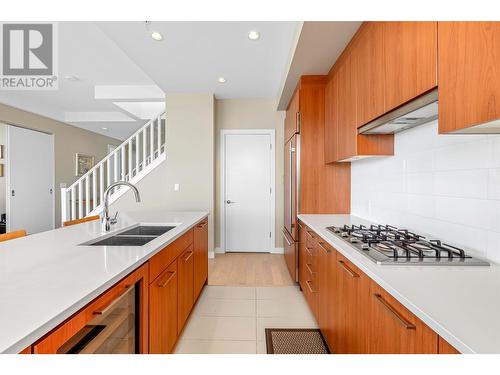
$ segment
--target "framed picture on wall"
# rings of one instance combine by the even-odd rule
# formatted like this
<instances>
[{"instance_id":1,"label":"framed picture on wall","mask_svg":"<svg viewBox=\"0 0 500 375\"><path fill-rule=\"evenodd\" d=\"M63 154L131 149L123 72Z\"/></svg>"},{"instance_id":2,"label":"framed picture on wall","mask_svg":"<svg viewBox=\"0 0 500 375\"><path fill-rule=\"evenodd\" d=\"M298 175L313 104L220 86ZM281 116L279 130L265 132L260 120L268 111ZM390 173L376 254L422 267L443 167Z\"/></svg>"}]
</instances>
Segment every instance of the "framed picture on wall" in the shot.
<instances>
[{"instance_id":1,"label":"framed picture on wall","mask_svg":"<svg viewBox=\"0 0 500 375\"><path fill-rule=\"evenodd\" d=\"M75 155L76 164L75 167L75 175L77 176L81 176L88 172L94 165L94 156L85 155L77 153Z\"/></svg>"}]
</instances>

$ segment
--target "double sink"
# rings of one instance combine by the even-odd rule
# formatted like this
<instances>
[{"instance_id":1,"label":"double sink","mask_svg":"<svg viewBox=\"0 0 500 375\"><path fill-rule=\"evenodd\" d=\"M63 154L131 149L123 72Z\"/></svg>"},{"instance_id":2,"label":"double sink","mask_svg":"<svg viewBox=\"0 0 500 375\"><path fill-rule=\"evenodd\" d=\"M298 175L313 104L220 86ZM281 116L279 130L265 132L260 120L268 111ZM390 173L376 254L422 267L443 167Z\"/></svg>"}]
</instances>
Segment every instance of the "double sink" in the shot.
<instances>
[{"instance_id":1,"label":"double sink","mask_svg":"<svg viewBox=\"0 0 500 375\"><path fill-rule=\"evenodd\" d=\"M101 237L85 243L81 244L87 246L142 246L173 229L177 226L175 225L139 225L108 237L103 238Z\"/></svg>"}]
</instances>

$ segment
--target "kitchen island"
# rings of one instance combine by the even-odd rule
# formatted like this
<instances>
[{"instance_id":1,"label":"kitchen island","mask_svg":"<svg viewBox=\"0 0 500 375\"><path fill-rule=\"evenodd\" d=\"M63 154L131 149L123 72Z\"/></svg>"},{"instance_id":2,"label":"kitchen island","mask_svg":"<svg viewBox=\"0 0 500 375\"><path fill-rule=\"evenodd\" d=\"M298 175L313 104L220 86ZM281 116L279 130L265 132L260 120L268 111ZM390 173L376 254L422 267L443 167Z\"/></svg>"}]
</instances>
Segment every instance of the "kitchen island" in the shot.
<instances>
[{"instance_id":1,"label":"kitchen island","mask_svg":"<svg viewBox=\"0 0 500 375\"><path fill-rule=\"evenodd\" d=\"M155 266L158 273L169 265L161 263L164 259L170 262L176 260L161 255L182 238L187 238L186 243L196 241L197 233L189 233L199 227L206 234L201 236L204 251L208 245L206 233L208 212L154 212L121 213L117 224L113 226L110 233L115 233L138 224L165 225L174 226L174 228L142 246L85 246L81 245L102 236L100 221L95 221L49 231L5 242L0 244L0 353L18 353L31 345L77 313L132 272L147 264L156 255Z\"/></svg>"}]
</instances>

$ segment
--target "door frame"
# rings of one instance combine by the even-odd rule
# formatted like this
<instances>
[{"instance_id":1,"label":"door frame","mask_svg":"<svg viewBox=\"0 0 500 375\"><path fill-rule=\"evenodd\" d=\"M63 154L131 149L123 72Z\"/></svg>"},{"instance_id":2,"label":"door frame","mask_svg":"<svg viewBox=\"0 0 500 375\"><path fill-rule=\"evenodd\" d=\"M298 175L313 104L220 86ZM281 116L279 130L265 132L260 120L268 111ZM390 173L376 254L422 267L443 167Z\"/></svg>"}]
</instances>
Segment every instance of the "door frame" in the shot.
<instances>
[{"instance_id":1,"label":"door frame","mask_svg":"<svg viewBox=\"0 0 500 375\"><path fill-rule=\"evenodd\" d=\"M220 174L219 178L220 182L220 200L219 204L220 212L220 250L225 253L226 251L225 227L226 221L226 214L225 210L226 206L224 202L225 194L225 143L226 135L270 135L271 148L270 171L271 175L270 214L270 231L271 233L268 250L272 254L275 250L275 213L276 197L275 193L276 189L275 178L275 163L276 159L275 136L275 129L220 129L220 140L219 151L220 159L219 163L220 167Z\"/></svg>"},{"instance_id":2,"label":"door frame","mask_svg":"<svg viewBox=\"0 0 500 375\"><path fill-rule=\"evenodd\" d=\"M55 219L56 215L55 196L56 195L55 180L56 169L55 162L55 139L54 134L41 130L30 128L29 127L0 120L0 124L1 123L7 126L6 131L6 154L7 156L4 160L6 172L5 174L6 182L6 192L5 190L6 198L6 213L7 219L6 232L10 232L10 225L11 221L9 219L11 210L10 179L10 152L9 135L11 127L15 127L48 135L52 140L52 153L53 167L52 171L53 173L51 177L53 187L52 198L52 229L55 229Z\"/></svg>"}]
</instances>

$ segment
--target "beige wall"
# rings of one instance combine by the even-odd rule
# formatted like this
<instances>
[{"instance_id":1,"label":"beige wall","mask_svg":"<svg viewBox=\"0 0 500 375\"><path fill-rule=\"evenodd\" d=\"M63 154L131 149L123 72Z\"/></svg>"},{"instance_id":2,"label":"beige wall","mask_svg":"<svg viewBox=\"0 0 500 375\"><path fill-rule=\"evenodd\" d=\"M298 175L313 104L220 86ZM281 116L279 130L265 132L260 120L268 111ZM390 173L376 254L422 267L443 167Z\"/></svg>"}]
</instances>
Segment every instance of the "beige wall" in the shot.
<instances>
[{"instance_id":1,"label":"beige wall","mask_svg":"<svg viewBox=\"0 0 500 375\"><path fill-rule=\"evenodd\" d=\"M283 243L281 232L283 225L283 183L284 179L283 170L283 152L284 136L283 134L285 111L276 111L276 101L267 99L227 99L227 100L215 100L215 247L220 246L220 149L220 129L275 129L276 138L275 142L276 146L275 191L276 202L275 203L275 248L283 248Z\"/></svg>"},{"instance_id":2,"label":"beige wall","mask_svg":"<svg viewBox=\"0 0 500 375\"><path fill-rule=\"evenodd\" d=\"M212 94L168 94L166 98L167 124L166 152L167 160L160 165L137 184L142 200L139 204L135 203L132 193L128 192L112 206L112 210L127 211L155 210L184 211L209 211L209 251L214 249L214 156L214 98ZM173 187L176 183L180 184L180 190L176 192Z\"/></svg>"},{"instance_id":3,"label":"beige wall","mask_svg":"<svg viewBox=\"0 0 500 375\"><path fill-rule=\"evenodd\" d=\"M81 153L94 156L96 162L103 158L107 153L107 144L119 145L122 142L113 138L107 137L54 120L28 112L2 104L0 104L0 121L9 124L13 124L36 130L40 130L54 135L55 159L55 197L56 209L55 214L56 222L56 226L60 226L60 183L70 184L76 181L75 170L75 153Z\"/></svg>"}]
</instances>

